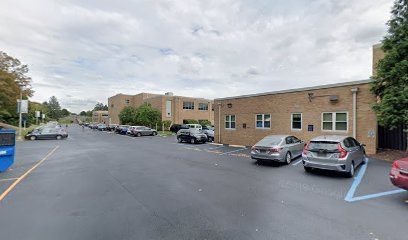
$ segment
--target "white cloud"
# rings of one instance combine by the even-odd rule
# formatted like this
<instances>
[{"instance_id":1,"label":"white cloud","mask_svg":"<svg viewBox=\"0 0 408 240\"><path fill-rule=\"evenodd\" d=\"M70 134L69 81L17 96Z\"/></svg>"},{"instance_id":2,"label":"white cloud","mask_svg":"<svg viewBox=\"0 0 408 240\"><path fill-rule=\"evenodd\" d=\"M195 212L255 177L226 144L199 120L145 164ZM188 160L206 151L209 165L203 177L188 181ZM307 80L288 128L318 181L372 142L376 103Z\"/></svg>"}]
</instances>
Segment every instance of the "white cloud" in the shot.
<instances>
[{"instance_id":1,"label":"white cloud","mask_svg":"<svg viewBox=\"0 0 408 240\"><path fill-rule=\"evenodd\" d=\"M179 95L213 98L330 83L369 78L371 71L371 46L380 41L386 30L385 24L389 17L392 0L329 1L319 0L235 1L231 0L193 1L125 1L117 2L105 0L79 1L64 1L42 0L34 1L2 0L0 12L0 50L18 58L29 65L35 92L34 100L45 101L52 95L57 96L63 106L77 112L91 108L98 101L107 102L108 97L120 92L134 94L142 91L160 93L171 91Z\"/></svg>"}]
</instances>

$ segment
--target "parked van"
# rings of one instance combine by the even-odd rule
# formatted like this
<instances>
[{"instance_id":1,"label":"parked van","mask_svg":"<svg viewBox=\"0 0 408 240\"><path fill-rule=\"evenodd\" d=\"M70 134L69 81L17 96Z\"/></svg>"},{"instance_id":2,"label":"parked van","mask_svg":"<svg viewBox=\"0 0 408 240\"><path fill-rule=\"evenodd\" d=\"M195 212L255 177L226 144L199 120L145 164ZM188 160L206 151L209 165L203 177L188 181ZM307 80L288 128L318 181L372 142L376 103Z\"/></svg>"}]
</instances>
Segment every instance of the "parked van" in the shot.
<instances>
[{"instance_id":1,"label":"parked van","mask_svg":"<svg viewBox=\"0 0 408 240\"><path fill-rule=\"evenodd\" d=\"M187 124L185 125L189 126L190 129L195 129L202 130L202 126L199 124Z\"/></svg>"}]
</instances>

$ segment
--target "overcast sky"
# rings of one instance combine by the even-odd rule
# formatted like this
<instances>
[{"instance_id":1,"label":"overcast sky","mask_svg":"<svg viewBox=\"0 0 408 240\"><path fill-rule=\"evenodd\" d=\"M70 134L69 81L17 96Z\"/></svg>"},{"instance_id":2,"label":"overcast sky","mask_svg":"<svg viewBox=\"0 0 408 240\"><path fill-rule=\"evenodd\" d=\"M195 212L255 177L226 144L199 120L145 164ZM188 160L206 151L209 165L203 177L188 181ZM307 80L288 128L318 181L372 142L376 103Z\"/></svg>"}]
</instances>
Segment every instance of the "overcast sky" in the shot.
<instances>
[{"instance_id":1,"label":"overcast sky","mask_svg":"<svg viewBox=\"0 0 408 240\"><path fill-rule=\"evenodd\" d=\"M35 93L33 101L44 101L54 94L63 107L75 112L92 109L97 101L107 103L107 98L118 93L135 94L142 92L162 93L170 91L177 95L212 98L223 97L365 79L370 78L372 62L372 45L379 42L387 29L385 24L390 16L391 0L244 0L240 1L224 0L213 0L193 1L183 0L153 1L73 0L69 1L55 0L0 0L0 49L29 65Z\"/></svg>"}]
</instances>

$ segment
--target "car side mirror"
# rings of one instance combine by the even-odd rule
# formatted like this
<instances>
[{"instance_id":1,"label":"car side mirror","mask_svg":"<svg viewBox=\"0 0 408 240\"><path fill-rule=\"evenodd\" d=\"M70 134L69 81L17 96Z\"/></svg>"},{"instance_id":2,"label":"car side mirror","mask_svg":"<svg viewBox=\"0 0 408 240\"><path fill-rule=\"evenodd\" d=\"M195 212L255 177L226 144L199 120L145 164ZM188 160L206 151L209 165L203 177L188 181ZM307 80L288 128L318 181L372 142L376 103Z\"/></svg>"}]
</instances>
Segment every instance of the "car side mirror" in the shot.
<instances>
[{"instance_id":1,"label":"car side mirror","mask_svg":"<svg viewBox=\"0 0 408 240\"><path fill-rule=\"evenodd\" d=\"M360 147L365 147L367 145L363 144L360 144Z\"/></svg>"}]
</instances>

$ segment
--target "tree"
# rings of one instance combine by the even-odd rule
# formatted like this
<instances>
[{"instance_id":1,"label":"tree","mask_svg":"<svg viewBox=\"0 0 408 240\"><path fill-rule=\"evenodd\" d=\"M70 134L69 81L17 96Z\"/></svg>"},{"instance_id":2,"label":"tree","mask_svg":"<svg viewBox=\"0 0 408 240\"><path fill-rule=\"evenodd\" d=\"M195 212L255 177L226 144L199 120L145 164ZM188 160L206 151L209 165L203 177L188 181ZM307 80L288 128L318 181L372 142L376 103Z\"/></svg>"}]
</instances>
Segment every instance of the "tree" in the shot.
<instances>
[{"instance_id":1,"label":"tree","mask_svg":"<svg viewBox=\"0 0 408 240\"><path fill-rule=\"evenodd\" d=\"M108 110L108 106L98 102L95 106L93 110L94 111L106 111Z\"/></svg>"},{"instance_id":2,"label":"tree","mask_svg":"<svg viewBox=\"0 0 408 240\"><path fill-rule=\"evenodd\" d=\"M396 0L391 12L393 14L387 24L389 26L388 31L382 42L382 48L385 54L384 58L378 63L376 76L374 76L371 90L379 99L378 103L373 106L373 110L376 112L379 124L392 129L402 124L407 128L408 126L408 39L408 0Z\"/></svg>"},{"instance_id":3,"label":"tree","mask_svg":"<svg viewBox=\"0 0 408 240\"><path fill-rule=\"evenodd\" d=\"M49 110L48 116L49 118L57 120L58 119L62 116L61 113L61 108L59 103L56 97L55 96L51 96L49 100L47 106L48 104L48 112Z\"/></svg>"},{"instance_id":4,"label":"tree","mask_svg":"<svg viewBox=\"0 0 408 240\"><path fill-rule=\"evenodd\" d=\"M28 73L28 69L27 65L22 65L19 60L8 55L4 52L0 51L0 115L0 121L4 121L14 125L18 120L18 116L16 113L16 101L20 96L21 89L20 86L24 87L23 97L25 100L28 96L32 96L33 92L31 89L31 78L26 75Z\"/></svg>"},{"instance_id":5,"label":"tree","mask_svg":"<svg viewBox=\"0 0 408 240\"><path fill-rule=\"evenodd\" d=\"M137 113L136 109L130 106L127 106L119 113L119 117L121 124L130 125L134 125L135 120Z\"/></svg>"},{"instance_id":6,"label":"tree","mask_svg":"<svg viewBox=\"0 0 408 240\"><path fill-rule=\"evenodd\" d=\"M64 108L64 109L61 110L61 116L64 117L69 116L71 114L68 110Z\"/></svg>"},{"instance_id":7,"label":"tree","mask_svg":"<svg viewBox=\"0 0 408 240\"><path fill-rule=\"evenodd\" d=\"M82 116L86 116L87 115L85 111L81 111L79 115Z\"/></svg>"},{"instance_id":8,"label":"tree","mask_svg":"<svg viewBox=\"0 0 408 240\"><path fill-rule=\"evenodd\" d=\"M140 125L153 127L157 124L160 125L161 123L161 113L158 109L154 108L149 104L144 104L142 105L136 109L136 113L135 124Z\"/></svg>"}]
</instances>

